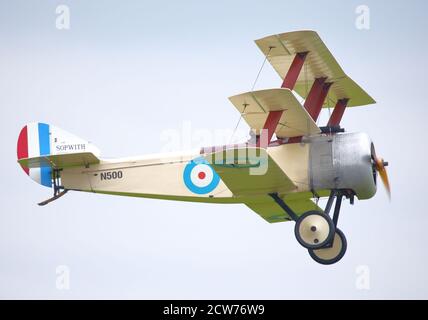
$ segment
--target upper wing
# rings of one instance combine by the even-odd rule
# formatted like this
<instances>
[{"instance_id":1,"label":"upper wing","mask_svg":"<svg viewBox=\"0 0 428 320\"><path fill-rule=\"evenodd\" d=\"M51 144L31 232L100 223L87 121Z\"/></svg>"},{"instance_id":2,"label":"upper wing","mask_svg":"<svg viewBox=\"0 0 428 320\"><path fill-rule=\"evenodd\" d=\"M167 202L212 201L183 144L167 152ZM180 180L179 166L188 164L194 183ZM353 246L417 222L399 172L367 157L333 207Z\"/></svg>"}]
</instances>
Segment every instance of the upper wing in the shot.
<instances>
[{"instance_id":1,"label":"upper wing","mask_svg":"<svg viewBox=\"0 0 428 320\"><path fill-rule=\"evenodd\" d=\"M283 171L267 153L265 149L259 148L238 148L234 149L224 150L204 155L205 159L211 164L218 175L236 197L245 197L257 195L264 195L275 192L279 193L294 190L296 186Z\"/></svg>"},{"instance_id":2,"label":"upper wing","mask_svg":"<svg viewBox=\"0 0 428 320\"><path fill-rule=\"evenodd\" d=\"M294 90L301 96L305 98L308 94L308 82L318 78L327 78L327 82L334 82L330 88L328 99L325 100L324 106L330 105L340 99L349 99L348 106L358 106L376 103L360 86L347 76L316 32L312 31L296 31L269 36L255 41L257 45L266 56L270 63L283 80L288 71L296 53L303 52L308 52L305 62L304 70L299 75Z\"/></svg>"},{"instance_id":3,"label":"upper wing","mask_svg":"<svg viewBox=\"0 0 428 320\"><path fill-rule=\"evenodd\" d=\"M229 99L238 110L251 128L258 134L263 127L270 111L284 111L275 130L276 135L281 138L316 134L321 131L303 106L298 101L290 89L282 88L276 89L271 89L249 92L229 97Z\"/></svg>"},{"instance_id":4,"label":"upper wing","mask_svg":"<svg viewBox=\"0 0 428 320\"><path fill-rule=\"evenodd\" d=\"M266 195L266 196L253 202L249 202L245 203L248 207L258 214L264 219L270 223L290 221L291 219L284 211L271 197ZM305 212L312 210L321 211L323 210L315 204L310 198L305 198L297 199L290 197L285 196L283 199L288 206L299 216Z\"/></svg>"}]
</instances>

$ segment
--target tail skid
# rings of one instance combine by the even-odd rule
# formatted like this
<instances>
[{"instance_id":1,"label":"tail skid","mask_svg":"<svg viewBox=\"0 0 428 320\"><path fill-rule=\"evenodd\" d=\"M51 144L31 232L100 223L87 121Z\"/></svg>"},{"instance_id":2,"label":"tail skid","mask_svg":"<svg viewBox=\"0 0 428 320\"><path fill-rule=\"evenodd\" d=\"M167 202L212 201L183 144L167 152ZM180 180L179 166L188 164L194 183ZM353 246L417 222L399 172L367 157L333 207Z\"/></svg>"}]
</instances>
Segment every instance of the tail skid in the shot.
<instances>
[{"instance_id":1,"label":"tail skid","mask_svg":"<svg viewBox=\"0 0 428 320\"><path fill-rule=\"evenodd\" d=\"M53 197L39 203L37 204L40 206L44 206L56 200L64 195L68 192L68 189L65 189L60 183L60 173L61 169L54 169L52 172L52 180L54 193Z\"/></svg>"},{"instance_id":2,"label":"tail skid","mask_svg":"<svg viewBox=\"0 0 428 320\"><path fill-rule=\"evenodd\" d=\"M44 206L51 202L54 202L52 201L56 200L66 194L69 191L66 189L62 191L57 193L58 194L54 194L54 196L46 200L39 203L37 204L40 206Z\"/></svg>"}]
</instances>

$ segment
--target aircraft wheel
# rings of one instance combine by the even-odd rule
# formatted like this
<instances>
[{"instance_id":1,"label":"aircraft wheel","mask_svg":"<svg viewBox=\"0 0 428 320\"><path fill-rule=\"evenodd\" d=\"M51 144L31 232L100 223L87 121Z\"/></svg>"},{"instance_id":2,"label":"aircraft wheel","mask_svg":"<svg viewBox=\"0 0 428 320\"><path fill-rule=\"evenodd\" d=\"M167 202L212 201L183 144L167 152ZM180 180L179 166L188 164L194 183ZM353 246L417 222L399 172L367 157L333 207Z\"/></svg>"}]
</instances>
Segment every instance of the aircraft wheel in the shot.
<instances>
[{"instance_id":1,"label":"aircraft wheel","mask_svg":"<svg viewBox=\"0 0 428 320\"><path fill-rule=\"evenodd\" d=\"M336 228L336 231L334 236L332 245L328 246L324 248L316 249L308 249L310 256L317 262L321 264L328 265L333 264L339 261L345 254L347 247L347 243L346 238L342 231Z\"/></svg>"},{"instance_id":2,"label":"aircraft wheel","mask_svg":"<svg viewBox=\"0 0 428 320\"><path fill-rule=\"evenodd\" d=\"M334 225L330 217L318 211L308 211L298 218L296 222L295 229L295 235L298 242L304 247L308 249L315 249L320 248L324 246L329 243L332 239L334 234Z\"/></svg>"}]
</instances>

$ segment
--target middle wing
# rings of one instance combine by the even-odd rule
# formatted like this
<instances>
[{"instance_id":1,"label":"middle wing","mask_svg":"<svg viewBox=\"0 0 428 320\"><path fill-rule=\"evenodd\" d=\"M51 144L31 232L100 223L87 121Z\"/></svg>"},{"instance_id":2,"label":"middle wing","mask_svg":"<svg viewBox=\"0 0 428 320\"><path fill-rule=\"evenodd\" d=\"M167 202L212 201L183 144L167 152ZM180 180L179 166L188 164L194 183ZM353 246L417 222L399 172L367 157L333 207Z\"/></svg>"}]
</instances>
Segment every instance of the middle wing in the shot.
<instances>
[{"instance_id":1,"label":"middle wing","mask_svg":"<svg viewBox=\"0 0 428 320\"><path fill-rule=\"evenodd\" d=\"M229 97L229 99L242 115L252 130L259 134L265 123L270 111L284 111L275 130L276 136L282 138L317 134L321 131L303 106L298 101L290 89L282 88L276 89L271 89L249 92Z\"/></svg>"}]
</instances>

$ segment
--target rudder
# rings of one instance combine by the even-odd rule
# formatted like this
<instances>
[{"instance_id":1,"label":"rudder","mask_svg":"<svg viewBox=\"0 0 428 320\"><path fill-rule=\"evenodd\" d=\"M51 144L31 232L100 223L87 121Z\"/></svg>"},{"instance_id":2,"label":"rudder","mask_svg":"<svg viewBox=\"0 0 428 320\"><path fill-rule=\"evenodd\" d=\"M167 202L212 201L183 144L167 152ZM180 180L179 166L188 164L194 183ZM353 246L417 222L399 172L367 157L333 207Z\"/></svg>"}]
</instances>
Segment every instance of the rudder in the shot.
<instances>
[{"instance_id":1,"label":"rudder","mask_svg":"<svg viewBox=\"0 0 428 320\"><path fill-rule=\"evenodd\" d=\"M25 173L30 176L33 180L42 185L48 187L52 187L52 165L50 158L54 156L61 158L61 155L66 155L82 153L92 153L95 157L99 155L99 150L89 142L84 140L61 129L45 123L36 122L25 125L21 130L18 138L17 147L17 157L20 164ZM37 164L32 166L23 164L36 159Z\"/></svg>"}]
</instances>

